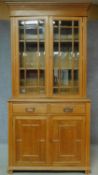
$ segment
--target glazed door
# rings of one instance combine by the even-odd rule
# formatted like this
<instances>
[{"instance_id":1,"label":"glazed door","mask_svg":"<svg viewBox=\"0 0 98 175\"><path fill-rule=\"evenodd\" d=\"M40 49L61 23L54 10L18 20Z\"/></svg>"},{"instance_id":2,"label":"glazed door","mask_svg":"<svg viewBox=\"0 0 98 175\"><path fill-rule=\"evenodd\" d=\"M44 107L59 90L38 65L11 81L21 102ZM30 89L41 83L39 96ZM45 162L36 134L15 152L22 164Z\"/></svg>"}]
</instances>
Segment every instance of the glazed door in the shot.
<instances>
[{"instance_id":1,"label":"glazed door","mask_svg":"<svg viewBox=\"0 0 98 175\"><path fill-rule=\"evenodd\" d=\"M38 119L38 117L37 117L33 119L22 119L22 117L15 119L14 124L15 132L14 130L15 138L14 142L15 146L15 165L24 166L42 166L46 164L46 129L46 119L42 118Z\"/></svg>"},{"instance_id":2,"label":"glazed door","mask_svg":"<svg viewBox=\"0 0 98 175\"><path fill-rule=\"evenodd\" d=\"M48 54L48 45L47 43L48 39L47 32L48 34L47 22L47 18L43 17L31 17L33 18L27 17L29 18L17 18L15 22L15 19L12 24L12 29L14 29L12 33L14 35L13 39L14 47L16 44L16 46L13 50L14 57L14 61L13 61L15 70L13 70L14 78L13 85L14 94L16 95L25 96L46 96L48 93L47 85L48 83L48 67L47 69L48 62L48 58L47 60ZM16 31L16 33L13 32Z\"/></svg>"},{"instance_id":3,"label":"glazed door","mask_svg":"<svg viewBox=\"0 0 98 175\"><path fill-rule=\"evenodd\" d=\"M51 84L52 88L51 89L51 95L58 96L69 96L67 97L74 96L78 96L82 93L81 91L82 85L81 87L82 77L81 71L82 67L82 22L81 18L68 18L58 17L56 18L52 18L51 21L51 41L52 39L53 43L51 43L51 63L52 67L51 76Z\"/></svg>"},{"instance_id":4,"label":"glazed door","mask_svg":"<svg viewBox=\"0 0 98 175\"><path fill-rule=\"evenodd\" d=\"M73 119L74 115L73 117L69 117L65 119L65 117L61 117L57 116L59 117L53 117L53 119L51 121L51 147L52 157L51 161L54 167L55 166L66 166L64 165L71 166L79 166L80 164L83 165L84 155L85 155L84 150L84 128L85 130L84 126L85 124L84 119L81 118L81 117L78 119Z\"/></svg>"},{"instance_id":5,"label":"glazed door","mask_svg":"<svg viewBox=\"0 0 98 175\"><path fill-rule=\"evenodd\" d=\"M13 95L16 96L20 95L21 96L51 96L58 97L56 96L64 97L62 96L71 97L77 97L82 96L83 90L83 76L84 74L82 69L83 63L83 36L84 38L83 31L84 33L83 27L83 23L82 18L75 18L69 17L71 18L59 17L28 17L26 18L19 18L12 20L12 48L14 44L12 55L13 53Z\"/></svg>"}]
</instances>

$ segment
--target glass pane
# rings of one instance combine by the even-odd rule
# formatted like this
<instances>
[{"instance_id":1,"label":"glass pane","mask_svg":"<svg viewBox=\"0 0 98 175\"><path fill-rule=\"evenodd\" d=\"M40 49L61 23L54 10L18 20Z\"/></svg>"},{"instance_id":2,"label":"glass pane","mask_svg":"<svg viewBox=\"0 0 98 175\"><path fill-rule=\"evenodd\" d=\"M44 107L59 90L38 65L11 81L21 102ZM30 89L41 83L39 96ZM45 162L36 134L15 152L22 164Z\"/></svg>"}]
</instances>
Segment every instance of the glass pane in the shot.
<instances>
[{"instance_id":1,"label":"glass pane","mask_svg":"<svg viewBox=\"0 0 98 175\"><path fill-rule=\"evenodd\" d=\"M61 24L61 27L72 27L72 21L68 20L70 21L62 20L58 22L62 23Z\"/></svg>"},{"instance_id":2,"label":"glass pane","mask_svg":"<svg viewBox=\"0 0 98 175\"><path fill-rule=\"evenodd\" d=\"M59 39L59 31L58 27L56 28L54 28L54 39L57 40Z\"/></svg>"},{"instance_id":3,"label":"glass pane","mask_svg":"<svg viewBox=\"0 0 98 175\"><path fill-rule=\"evenodd\" d=\"M69 78L68 75L68 70L61 70L61 85L68 85Z\"/></svg>"},{"instance_id":4,"label":"glass pane","mask_svg":"<svg viewBox=\"0 0 98 175\"><path fill-rule=\"evenodd\" d=\"M38 19L40 20L29 20L19 21L19 50L20 68L20 93L24 93L26 94L30 93L35 94L45 93L45 22L46 21Z\"/></svg>"},{"instance_id":5,"label":"glass pane","mask_svg":"<svg viewBox=\"0 0 98 175\"><path fill-rule=\"evenodd\" d=\"M31 87L33 88L27 87L26 89L26 93L29 94L38 94L39 92L39 91L38 87Z\"/></svg>"},{"instance_id":6,"label":"glass pane","mask_svg":"<svg viewBox=\"0 0 98 175\"><path fill-rule=\"evenodd\" d=\"M78 42L79 38L79 30L80 29L76 28L74 30L74 40L77 40Z\"/></svg>"},{"instance_id":7,"label":"glass pane","mask_svg":"<svg viewBox=\"0 0 98 175\"><path fill-rule=\"evenodd\" d=\"M21 41L24 37L25 30L24 29L24 21L20 21L22 22L19 22L19 38Z\"/></svg>"},{"instance_id":8,"label":"glass pane","mask_svg":"<svg viewBox=\"0 0 98 175\"><path fill-rule=\"evenodd\" d=\"M39 22L39 37L40 41L45 39L45 34L44 36L45 32L44 28L45 30L44 26L44 22L45 21L41 20Z\"/></svg>"},{"instance_id":9,"label":"glass pane","mask_svg":"<svg viewBox=\"0 0 98 175\"><path fill-rule=\"evenodd\" d=\"M22 94L26 94L26 88L23 86L24 87L20 87L20 93Z\"/></svg>"},{"instance_id":10,"label":"glass pane","mask_svg":"<svg viewBox=\"0 0 98 175\"><path fill-rule=\"evenodd\" d=\"M39 65L40 69L45 69L45 48L44 43L41 43L40 41L39 46Z\"/></svg>"},{"instance_id":11,"label":"glass pane","mask_svg":"<svg viewBox=\"0 0 98 175\"><path fill-rule=\"evenodd\" d=\"M74 57L74 76L73 74L74 86L73 93L78 93L79 89L79 56L80 58L79 49L79 43L74 43L74 48L75 52Z\"/></svg>"},{"instance_id":12,"label":"glass pane","mask_svg":"<svg viewBox=\"0 0 98 175\"><path fill-rule=\"evenodd\" d=\"M79 29L79 21L69 20L70 21L64 20L54 20L53 23L53 38L54 36L53 48L54 54L53 52L54 57L53 66L54 64L53 77L53 85L54 85L53 89L53 93L56 95L67 95L78 94L79 92L79 59L80 55L79 50L80 46L79 44L80 40Z\"/></svg>"},{"instance_id":13,"label":"glass pane","mask_svg":"<svg viewBox=\"0 0 98 175\"><path fill-rule=\"evenodd\" d=\"M61 41L65 40L64 41L68 40L72 40L72 28L62 28L61 26L60 31L60 37Z\"/></svg>"},{"instance_id":14,"label":"glass pane","mask_svg":"<svg viewBox=\"0 0 98 175\"><path fill-rule=\"evenodd\" d=\"M36 70L27 70L26 73L26 86L30 86L29 85L33 86L37 86L38 84L38 71Z\"/></svg>"},{"instance_id":15,"label":"glass pane","mask_svg":"<svg viewBox=\"0 0 98 175\"><path fill-rule=\"evenodd\" d=\"M74 27L79 27L79 21L74 21Z\"/></svg>"},{"instance_id":16,"label":"glass pane","mask_svg":"<svg viewBox=\"0 0 98 175\"><path fill-rule=\"evenodd\" d=\"M53 91L55 95L58 95L59 91L58 92L58 88L54 88Z\"/></svg>"},{"instance_id":17,"label":"glass pane","mask_svg":"<svg viewBox=\"0 0 98 175\"><path fill-rule=\"evenodd\" d=\"M23 86L25 85L25 72L26 71L22 70L20 72L20 85Z\"/></svg>"},{"instance_id":18,"label":"glass pane","mask_svg":"<svg viewBox=\"0 0 98 175\"><path fill-rule=\"evenodd\" d=\"M38 36L37 37L37 32L38 20L33 20L29 21L25 21L25 32L24 39L28 40L32 40L35 41L36 40Z\"/></svg>"},{"instance_id":19,"label":"glass pane","mask_svg":"<svg viewBox=\"0 0 98 175\"><path fill-rule=\"evenodd\" d=\"M40 70L39 74L40 73L39 85L41 86L45 86L45 74L44 70Z\"/></svg>"},{"instance_id":20,"label":"glass pane","mask_svg":"<svg viewBox=\"0 0 98 175\"><path fill-rule=\"evenodd\" d=\"M58 68L59 63L58 52L59 51L54 51L54 67L57 68Z\"/></svg>"},{"instance_id":21,"label":"glass pane","mask_svg":"<svg viewBox=\"0 0 98 175\"><path fill-rule=\"evenodd\" d=\"M58 69L54 69L54 86L58 86L59 84L59 73Z\"/></svg>"},{"instance_id":22,"label":"glass pane","mask_svg":"<svg viewBox=\"0 0 98 175\"><path fill-rule=\"evenodd\" d=\"M26 56L25 57L25 67L30 68L30 67L36 69L38 68L38 61L37 56L37 52L28 52Z\"/></svg>"}]
</instances>

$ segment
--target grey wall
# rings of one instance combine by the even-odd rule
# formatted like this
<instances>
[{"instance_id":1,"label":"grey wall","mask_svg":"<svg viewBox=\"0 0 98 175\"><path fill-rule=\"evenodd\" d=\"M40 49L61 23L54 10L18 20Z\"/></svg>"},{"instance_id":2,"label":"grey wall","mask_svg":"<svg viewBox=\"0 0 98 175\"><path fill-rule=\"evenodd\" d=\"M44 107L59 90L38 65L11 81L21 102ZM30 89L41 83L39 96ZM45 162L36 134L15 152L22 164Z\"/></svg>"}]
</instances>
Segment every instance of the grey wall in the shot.
<instances>
[{"instance_id":1,"label":"grey wall","mask_svg":"<svg viewBox=\"0 0 98 175\"><path fill-rule=\"evenodd\" d=\"M0 143L8 142L7 141L7 101L8 99L11 95L11 65L10 67L11 62L10 49L11 51L10 46L10 25L9 21L0 21Z\"/></svg>"},{"instance_id":2,"label":"grey wall","mask_svg":"<svg viewBox=\"0 0 98 175\"><path fill-rule=\"evenodd\" d=\"M11 95L11 56L10 51L11 53L10 42L10 23L7 21L0 21L0 143L6 143L7 141L7 101L8 99ZM91 139L92 143L97 143L98 145L98 115L97 117L98 113L98 21L92 21L88 23L88 74L87 79L88 77L88 83L87 92L88 96L92 101L92 105L91 126Z\"/></svg>"},{"instance_id":3,"label":"grey wall","mask_svg":"<svg viewBox=\"0 0 98 175\"><path fill-rule=\"evenodd\" d=\"M91 117L91 139L92 143L97 143L98 145L98 21L92 21L94 22L89 22L88 25L88 76L87 74L88 82L87 80L88 85L87 89L88 97L90 98L92 102Z\"/></svg>"}]
</instances>

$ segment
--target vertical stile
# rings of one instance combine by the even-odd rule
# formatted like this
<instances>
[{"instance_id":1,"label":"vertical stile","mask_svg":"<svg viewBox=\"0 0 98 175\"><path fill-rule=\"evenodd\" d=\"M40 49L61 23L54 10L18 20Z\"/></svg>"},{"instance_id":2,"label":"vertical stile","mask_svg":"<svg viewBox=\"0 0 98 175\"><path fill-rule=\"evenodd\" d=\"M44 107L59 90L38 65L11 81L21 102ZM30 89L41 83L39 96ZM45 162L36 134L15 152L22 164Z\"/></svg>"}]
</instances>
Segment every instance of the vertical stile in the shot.
<instances>
[{"instance_id":1,"label":"vertical stile","mask_svg":"<svg viewBox=\"0 0 98 175\"><path fill-rule=\"evenodd\" d=\"M74 89L74 21L72 21L72 89L70 90Z\"/></svg>"},{"instance_id":2,"label":"vertical stile","mask_svg":"<svg viewBox=\"0 0 98 175\"><path fill-rule=\"evenodd\" d=\"M61 75L62 77L62 66L61 68L62 63L61 62L62 62L61 53L61 41L62 43L61 35L61 31L62 27L61 22L60 20L60 27L59 25L60 34L60 72L59 70L60 74L59 77L60 75L60 81L59 79L60 83L59 81L60 85L60 88L59 93L61 94L62 81L61 77L62 79Z\"/></svg>"},{"instance_id":3,"label":"vertical stile","mask_svg":"<svg viewBox=\"0 0 98 175\"><path fill-rule=\"evenodd\" d=\"M83 78L82 73L83 59L83 49L82 45L83 41L83 29L82 22L83 24L82 20L83 19L79 20L79 24L78 28L79 32L78 30L79 34L78 32L79 36L79 42L78 40L79 46L79 58L78 71L78 84L79 94L82 95L82 93L83 89L82 84L83 83L82 76Z\"/></svg>"},{"instance_id":4,"label":"vertical stile","mask_svg":"<svg viewBox=\"0 0 98 175\"><path fill-rule=\"evenodd\" d=\"M25 59L24 64L24 85L25 91L27 91L26 86L27 77L26 73L27 75L26 62L26 57L24 57L24 61ZM26 23L24 21L24 54L26 54Z\"/></svg>"},{"instance_id":5,"label":"vertical stile","mask_svg":"<svg viewBox=\"0 0 98 175\"><path fill-rule=\"evenodd\" d=\"M15 64L16 66L15 61L16 61L15 57L16 51L15 52L15 47L13 47L14 42L13 41L14 35L16 34L15 23L14 19L12 17L11 20L11 49L12 47L11 54L12 68L12 92L13 96L16 95L16 89L20 88L16 86L18 85L16 84L14 84L15 72L15 67L16 69ZM16 43L16 38L18 37L15 37L15 41ZM17 83L17 79L16 77L16 81ZM18 31L17 33L19 33ZM17 28L17 30L18 30L18 29ZM18 43L18 42L17 41L17 43ZM13 58L13 59L12 60L12 58Z\"/></svg>"},{"instance_id":6,"label":"vertical stile","mask_svg":"<svg viewBox=\"0 0 98 175\"><path fill-rule=\"evenodd\" d=\"M58 90L59 95L60 94L61 84L60 77L61 79L61 68L60 70L61 66L60 63L61 65L61 59L60 61L61 57L61 46L60 48L61 44L60 46L61 42L61 38L60 34L61 35L60 31L61 27L61 20L59 20L59 27L58 25L59 29L59 35L58 40L59 50L59 62L58 69L59 75L58 80L59 78L59 82L58 87L59 85Z\"/></svg>"},{"instance_id":7,"label":"vertical stile","mask_svg":"<svg viewBox=\"0 0 98 175\"><path fill-rule=\"evenodd\" d=\"M81 50L82 48L82 68L83 66L82 70L83 68L82 76L82 80L80 81L83 81L82 88L83 88L82 95L85 96L86 96L86 92L87 82L86 78L87 64L87 43L86 45L87 41L87 17L83 18L82 19L82 28L81 26L82 30L82 45L83 43Z\"/></svg>"},{"instance_id":8,"label":"vertical stile","mask_svg":"<svg viewBox=\"0 0 98 175\"><path fill-rule=\"evenodd\" d=\"M53 82L53 78L54 74L53 76L54 66L54 58L53 53L54 49L53 51L54 41L54 35L53 28L54 30L53 25L53 20L54 19L50 18L50 24L49 22L50 26L50 32L49 30L50 37L51 39L49 43L50 43L50 57L49 64L50 62L50 67L48 67L50 72L49 73L49 83L50 81L49 85L50 83L49 88L50 86L49 96L52 96L53 94L53 90L54 86Z\"/></svg>"},{"instance_id":9,"label":"vertical stile","mask_svg":"<svg viewBox=\"0 0 98 175\"><path fill-rule=\"evenodd\" d=\"M14 84L15 89L15 91L14 95L17 96L19 94L19 90L20 86L19 82L20 78L19 80L20 74L20 70L19 59L17 59L19 56L19 33L18 22L15 18L15 22L13 19L13 30L14 28L13 33L13 46L16 46L14 48L14 62L15 66L14 64L14 70L12 71L16 74L14 74L14 78L13 83L15 83L15 79L16 81L16 88ZM15 45L14 44L15 42Z\"/></svg>"},{"instance_id":10,"label":"vertical stile","mask_svg":"<svg viewBox=\"0 0 98 175\"><path fill-rule=\"evenodd\" d=\"M45 35L44 33L45 37L44 41L45 47L44 45L45 49L44 47L45 57L45 59L44 57L45 61L45 71L44 69L45 73L44 71L45 81L45 86L44 84L45 88L44 86L47 97L48 96L50 96L50 89L52 89L50 86L50 69L48 69L52 66L49 67L50 63L50 52L49 54L50 48L50 44L48 45L49 40L50 36L49 38L50 34L49 27L49 19L45 18L44 22L45 20L45 27L44 25L45 31Z\"/></svg>"},{"instance_id":11,"label":"vertical stile","mask_svg":"<svg viewBox=\"0 0 98 175\"><path fill-rule=\"evenodd\" d=\"M38 54L37 55L38 69L37 71L38 75L38 86L37 84L38 88L38 92L40 93L40 66L39 61L40 53L39 44L40 40L39 35L39 21L38 19L37 28L37 50Z\"/></svg>"}]
</instances>

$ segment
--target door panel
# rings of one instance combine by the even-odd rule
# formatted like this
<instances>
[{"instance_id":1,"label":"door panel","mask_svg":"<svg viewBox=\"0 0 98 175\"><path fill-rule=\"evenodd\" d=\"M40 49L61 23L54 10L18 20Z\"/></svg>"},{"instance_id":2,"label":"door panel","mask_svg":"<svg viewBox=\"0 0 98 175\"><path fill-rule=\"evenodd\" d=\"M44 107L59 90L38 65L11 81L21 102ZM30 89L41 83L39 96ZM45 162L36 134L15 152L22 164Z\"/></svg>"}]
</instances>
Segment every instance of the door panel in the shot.
<instances>
[{"instance_id":1,"label":"door panel","mask_svg":"<svg viewBox=\"0 0 98 175\"><path fill-rule=\"evenodd\" d=\"M15 34L16 36L15 41L13 41L13 44L16 44L14 59L14 66L18 68L16 70L15 68L14 79L16 80L13 85L15 95L26 96L46 96L48 92L47 93L47 89L48 79L45 77L48 77L48 68L47 68L49 48L48 47L48 39L47 35L48 31L47 26L48 18L46 17L21 17L23 18L18 18L14 20L13 26L13 30L15 30ZM17 73L17 78L16 76Z\"/></svg>"},{"instance_id":2,"label":"door panel","mask_svg":"<svg viewBox=\"0 0 98 175\"><path fill-rule=\"evenodd\" d=\"M40 118L36 117L32 119L18 118L16 118L14 123L15 133L15 151L16 149L15 156L15 164L19 165L20 166L38 166L42 165L45 166L47 162L49 166L55 166L83 166L85 152L84 148L85 142L84 143L85 123L85 119L82 117L77 117L73 119L73 117L71 116L65 117L58 116L50 117L50 119L46 121L45 117L41 119L41 116ZM47 125L47 121L48 123L48 128ZM48 130L48 135L47 133Z\"/></svg>"},{"instance_id":3,"label":"door panel","mask_svg":"<svg viewBox=\"0 0 98 175\"><path fill-rule=\"evenodd\" d=\"M51 122L51 144L52 156L52 160L51 160L54 165L58 165L59 164L62 166L66 165L64 164L71 165L77 165L77 166L81 164L84 159L84 124L84 120L82 119L72 119L71 117L71 120L67 118L65 120L64 118L60 119L60 117L54 117Z\"/></svg>"},{"instance_id":4,"label":"door panel","mask_svg":"<svg viewBox=\"0 0 98 175\"><path fill-rule=\"evenodd\" d=\"M75 95L75 96L80 94L81 87L80 82L81 84L81 68L80 63L82 59L82 52L81 42L80 42L82 38L81 37L82 33L81 26L81 22L82 24L81 18L70 18L56 17L51 19L51 27L53 32L51 36L53 43L51 47L52 58L52 66L53 64L51 77L52 79L52 94L56 96L64 96Z\"/></svg>"},{"instance_id":5,"label":"door panel","mask_svg":"<svg viewBox=\"0 0 98 175\"><path fill-rule=\"evenodd\" d=\"M16 154L15 161L19 163L19 165L24 165L26 164L31 165L35 165L40 166L38 165L42 164L40 165L45 164L46 160L46 121L43 119L16 119L15 122L15 138Z\"/></svg>"},{"instance_id":6,"label":"door panel","mask_svg":"<svg viewBox=\"0 0 98 175\"><path fill-rule=\"evenodd\" d=\"M37 18L30 20L23 20L19 21L19 43L20 61L20 93L23 94L44 94L45 92L45 25L46 21L43 19L35 19Z\"/></svg>"}]
</instances>

